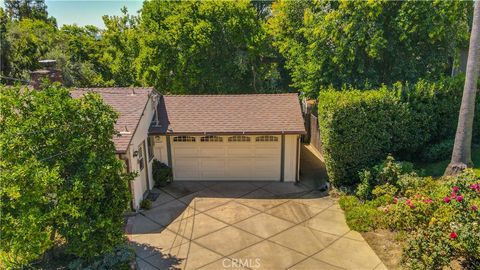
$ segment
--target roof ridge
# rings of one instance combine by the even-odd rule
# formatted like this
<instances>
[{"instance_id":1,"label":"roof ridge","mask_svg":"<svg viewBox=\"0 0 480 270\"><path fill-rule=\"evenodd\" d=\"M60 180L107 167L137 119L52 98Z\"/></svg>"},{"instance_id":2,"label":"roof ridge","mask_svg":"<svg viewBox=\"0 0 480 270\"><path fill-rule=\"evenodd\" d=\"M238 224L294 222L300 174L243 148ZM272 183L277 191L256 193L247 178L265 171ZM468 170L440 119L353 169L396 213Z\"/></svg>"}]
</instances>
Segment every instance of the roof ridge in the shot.
<instances>
[{"instance_id":1,"label":"roof ridge","mask_svg":"<svg viewBox=\"0 0 480 270\"><path fill-rule=\"evenodd\" d=\"M293 92L291 93L255 93L235 94L165 94L161 96L172 97L223 97L244 96L273 96L294 95L298 95L298 93Z\"/></svg>"}]
</instances>

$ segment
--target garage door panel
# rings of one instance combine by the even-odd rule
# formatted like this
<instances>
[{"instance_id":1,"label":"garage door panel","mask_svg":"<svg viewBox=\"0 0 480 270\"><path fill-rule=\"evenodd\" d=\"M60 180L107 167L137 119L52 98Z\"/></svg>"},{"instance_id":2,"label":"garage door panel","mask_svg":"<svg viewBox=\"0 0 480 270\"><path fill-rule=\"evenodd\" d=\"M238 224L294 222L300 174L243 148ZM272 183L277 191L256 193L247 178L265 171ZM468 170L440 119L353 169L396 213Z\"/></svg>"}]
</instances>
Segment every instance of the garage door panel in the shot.
<instances>
[{"instance_id":1,"label":"garage door panel","mask_svg":"<svg viewBox=\"0 0 480 270\"><path fill-rule=\"evenodd\" d=\"M253 148L251 147L241 147L235 146L237 147L227 147L227 153L226 151L227 156L238 156L249 157L253 156Z\"/></svg>"},{"instance_id":2,"label":"garage door panel","mask_svg":"<svg viewBox=\"0 0 480 270\"><path fill-rule=\"evenodd\" d=\"M210 146L200 147L199 148L198 152L201 157L215 157L224 156L225 154L225 147L223 146L214 146L208 145Z\"/></svg>"},{"instance_id":3,"label":"garage door panel","mask_svg":"<svg viewBox=\"0 0 480 270\"><path fill-rule=\"evenodd\" d=\"M252 167L253 159L249 158L228 158L227 157L225 169L226 167L226 176L230 178L245 179L251 177L252 173Z\"/></svg>"},{"instance_id":4,"label":"garage door panel","mask_svg":"<svg viewBox=\"0 0 480 270\"><path fill-rule=\"evenodd\" d=\"M174 177L178 179L194 179L196 176L198 172L198 159L196 158L176 158L174 162Z\"/></svg>"},{"instance_id":5,"label":"garage door panel","mask_svg":"<svg viewBox=\"0 0 480 270\"><path fill-rule=\"evenodd\" d=\"M183 147L175 147L174 150L174 155L178 157L194 157L199 155L197 147L185 146L181 146Z\"/></svg>"},{"instance_id":6,"label":"garage door panel","mask_svg":"<svg viewBox=\"0 0 480 270\"><path fill-rule=\"evenodd\" d=\"M254 141L246 142L228 142L225 136L223 143L212 142L196 143L183 142L173 143L173 167L175 179L184 180L280 180L280 150L281 144L278 142L258 142Z\"/></svg>"},{"instance_id":7,"label":"garage door panel","mask_svg":"<svg viewBox=\"0 0 480 270\"><path fill-rule=\"evenodd\" d=\"M258 156L271 157L278 157L280 149L277 147L259 147L254 149L254 155L258 157Z\"/></svg>"}]
</instances>

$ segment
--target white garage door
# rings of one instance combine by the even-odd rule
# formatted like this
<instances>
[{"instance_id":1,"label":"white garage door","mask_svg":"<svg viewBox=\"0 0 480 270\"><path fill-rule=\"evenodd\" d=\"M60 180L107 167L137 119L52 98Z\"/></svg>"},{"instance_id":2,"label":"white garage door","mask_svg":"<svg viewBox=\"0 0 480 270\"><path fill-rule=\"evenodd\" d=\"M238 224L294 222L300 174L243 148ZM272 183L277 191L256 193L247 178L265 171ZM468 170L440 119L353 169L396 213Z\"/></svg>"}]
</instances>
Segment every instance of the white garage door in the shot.
<instances>
[{"instance_id":1,"label":"white garage door","mask_svg":"<svg viewBox=\"0 0 480 270\"><path fill-rule=\"evenodd\" d=\"M172 148L173 172L175 180L280 180L280 175L281 141L279 136L268 136L213 136L195 137L185 136L173 137Z\"/></svg>"}]
</instances>

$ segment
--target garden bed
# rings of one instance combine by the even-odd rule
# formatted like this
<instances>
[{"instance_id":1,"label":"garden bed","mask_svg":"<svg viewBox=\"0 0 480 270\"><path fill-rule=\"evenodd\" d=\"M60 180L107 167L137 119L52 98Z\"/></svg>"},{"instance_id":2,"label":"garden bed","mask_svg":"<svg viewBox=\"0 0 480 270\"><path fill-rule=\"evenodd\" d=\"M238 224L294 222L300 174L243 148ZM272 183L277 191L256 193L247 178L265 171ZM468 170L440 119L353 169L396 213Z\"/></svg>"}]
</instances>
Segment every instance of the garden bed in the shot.
<instances>
[{"instance_id":1,"label":"garden bed","mask_svg":"<svg viewBox=\"0 0 480 270\"><path fill-rule=\"evenodd\" d=\"M397 162L390 156L386 161L369 170L360 171L361 184L357 186L355 195L344 194L339 201L340 205L345 212L347 223L351 229L361 232L366 240L384 262L389 269L441 269L445 267L456 269L480 269L480 216L478 208L480 204L480 177L476 176L473 170L468 170L462 175L455 177L436 178L419 176L413 171L411 163Z\"/></svg>"}]
</instances>

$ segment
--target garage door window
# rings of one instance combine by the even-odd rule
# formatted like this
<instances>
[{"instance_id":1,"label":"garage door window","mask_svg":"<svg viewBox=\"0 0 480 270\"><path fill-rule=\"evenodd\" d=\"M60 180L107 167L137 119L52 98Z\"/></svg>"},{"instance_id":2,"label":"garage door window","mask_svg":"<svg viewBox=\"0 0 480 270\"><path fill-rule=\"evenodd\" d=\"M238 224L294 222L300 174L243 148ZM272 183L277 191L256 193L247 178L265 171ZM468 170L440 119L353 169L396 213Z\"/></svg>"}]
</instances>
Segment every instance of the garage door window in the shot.
<instances>
[{"instance_id":1,"label":"garage door window","mask_svg":"<svg viewBox=\"0 0 480 270\"><path fill-rule=\"evenodd\" d=\"M232 136L228 138L228 141L231 142L248 142L250 141L250 137L245 136L241 135L237 135L239 136Z\"/></svg>"},{"instance_id":2,"label":"garage door window","mask_svg":"<svg viewBox=\"0 0 480 270\"><path fill-rule=\"evenodd\" d=\"M205 136L200 138L201 142L222 142L223 140L223 138L218 136Z\"/></svg>"},{"instance_id":3,"label":"garage door window","mask_svg":"<svg viewBox=\"0 0 480 270\"><path fill-rule=\"evenodd\" d=\"M256 138L256 142L276 142L278 141L278 137L274 136L268 136L270 135L266 136L268 135L264 136L257 136Z\"/></svg>"},{"instance_id":4,"label":"garage door window","mask_svg":"<svg viewBox=\"0 0 480 270\"><path fill-rule=\"evenodd\" d=\"M175 142L195 142L195 137L187 136L176 136L178 137L174 137L173 140Z\"/></svg>"}]
</instances>

